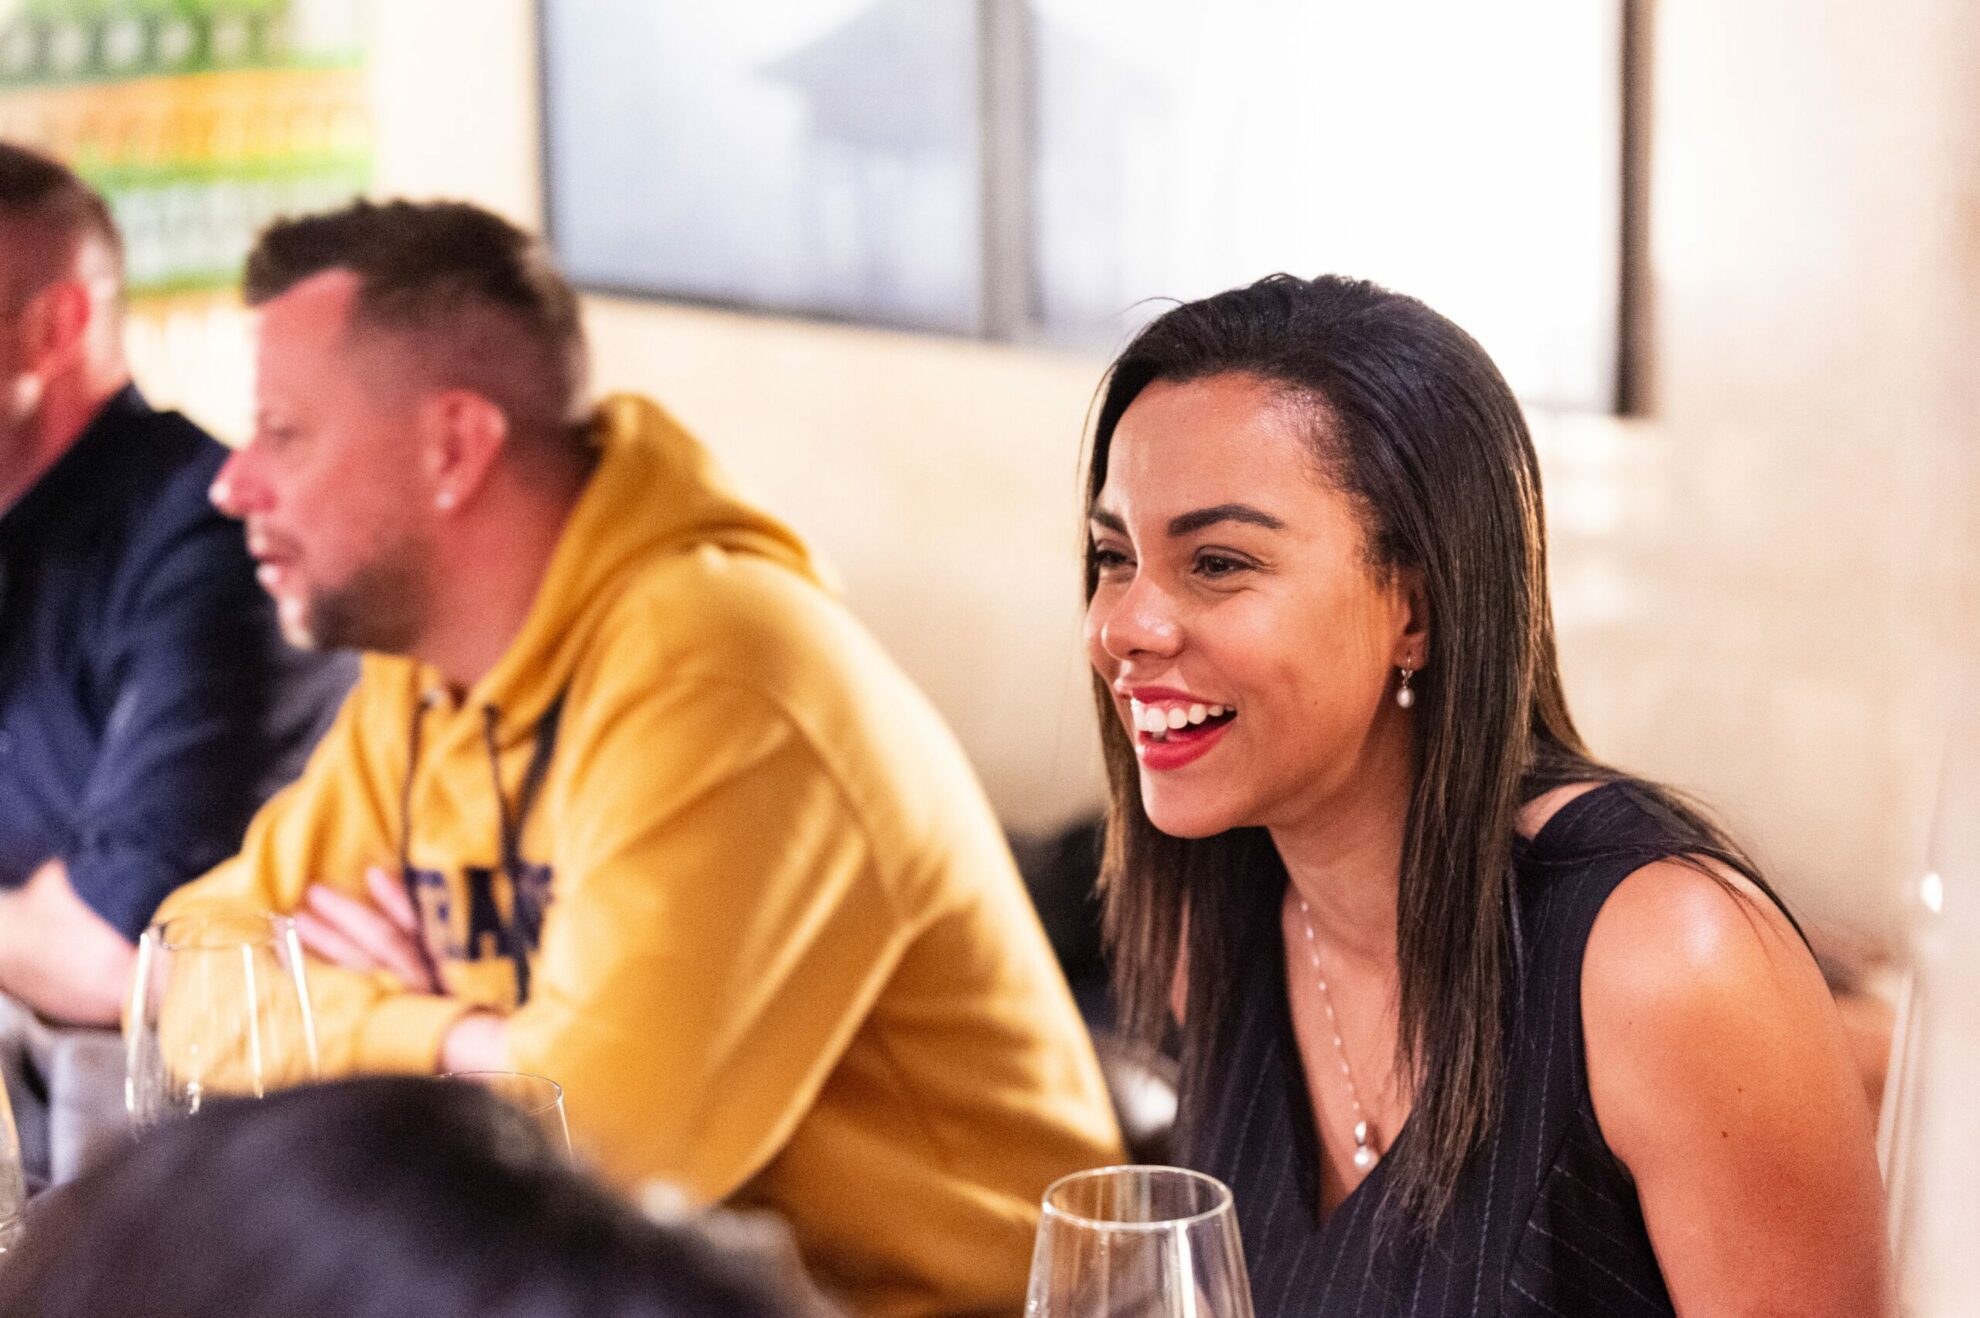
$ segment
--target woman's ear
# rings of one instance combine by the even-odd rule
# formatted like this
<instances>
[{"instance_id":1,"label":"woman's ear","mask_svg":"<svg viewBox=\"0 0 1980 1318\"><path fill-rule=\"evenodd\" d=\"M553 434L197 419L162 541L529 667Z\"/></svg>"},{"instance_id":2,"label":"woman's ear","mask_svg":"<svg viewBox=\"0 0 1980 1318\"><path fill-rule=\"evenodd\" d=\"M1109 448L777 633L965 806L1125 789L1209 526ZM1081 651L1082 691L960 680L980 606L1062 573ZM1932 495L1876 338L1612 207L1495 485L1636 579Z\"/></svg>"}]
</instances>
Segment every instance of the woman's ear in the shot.
<instances>
[{"instance_id":1,"label":"woman's ear","mask_svg":"<svg viewBox=\"0 0 1980 1318\"><path fill-rule=\"evenodd\" d=\"M1394 666L1417 671L1427 666L1430 649L1430 613L1428 595L1423 572L1414 566L1395 569L1395 581L1402 618L1402 624L1392 662Z\"/></svg>"}]
</instances>

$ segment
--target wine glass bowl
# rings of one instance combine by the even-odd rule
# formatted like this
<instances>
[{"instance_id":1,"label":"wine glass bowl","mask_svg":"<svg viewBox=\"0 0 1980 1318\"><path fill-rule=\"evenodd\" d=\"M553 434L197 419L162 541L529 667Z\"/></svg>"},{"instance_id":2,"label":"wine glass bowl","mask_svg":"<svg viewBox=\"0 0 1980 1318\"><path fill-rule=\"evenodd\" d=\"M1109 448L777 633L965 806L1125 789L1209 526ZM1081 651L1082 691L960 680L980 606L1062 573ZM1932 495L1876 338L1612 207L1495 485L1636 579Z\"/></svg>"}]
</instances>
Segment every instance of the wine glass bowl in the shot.
<instances>
[{"instance_id":1,"label":"wine glass bowl","mask_svg":"<svg viewBox=\"0 0 1980 1318\"><path fill-rule=\"evenodd\" d=\"M126 1110L140 1127L172 1116L192 1114L212 1097L263 1097L269 1092L318 1078L319 1059L299 940L291 919L259 912L210 910L190 913L147 930L140 938L126 1023Z\"/></svg>"},{"instance_id":2,"label":"wine glass bowl","mask_svg":"<svg viewBox=\"0 0 1980 1318\"><path fill-rule=\"evenodd\" d=\"M1027 1318L1252 1318L1251 1298L1230 1190L1212 1176L1175 1167L1123 1166L1076 1173L1054 1182L1046 1191L1035 1245L1026 1310Z\"/></svg>"},{"instance_id":3,"label":"wine glass bowl","mask_svg":"<svg viewBox=\"0 0 1980 1318\"><path fill-rule=\"evenodd\" d=\"M0 1084L0 1258L4 1257L13 1247L18 1236L20 1220L26 1202L26 1189L23 1162L10 1104L5 1086Z\"/></svg>"},{"instance_id":4,"label":"wine glass bowl","mask_svg":"<svg viewBox=\"0 0 1980 1318\"><path fill-rule=\"evenodd\" d=\"M542 1133L550 1147L567 1158L572 1154L563 1101L563 1089L558 1083L543 1077L526 1073L495 1071L444 1072L440 1078L447 1081L475 1083L487 1089L530 1120Z\"/></svg>"}]
</instances>

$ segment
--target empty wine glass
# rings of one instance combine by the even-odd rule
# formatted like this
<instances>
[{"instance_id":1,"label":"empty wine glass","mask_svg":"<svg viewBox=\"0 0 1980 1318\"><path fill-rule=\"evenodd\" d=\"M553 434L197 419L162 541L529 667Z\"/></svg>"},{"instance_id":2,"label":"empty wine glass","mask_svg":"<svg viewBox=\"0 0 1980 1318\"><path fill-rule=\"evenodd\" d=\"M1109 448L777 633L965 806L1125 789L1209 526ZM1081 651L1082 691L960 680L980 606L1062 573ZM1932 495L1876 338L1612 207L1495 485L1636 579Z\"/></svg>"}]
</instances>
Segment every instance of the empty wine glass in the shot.
<instances>
[{"instance_id":1,"label":"empty wine glass","mask_svg":"<svg viewBox=\"0 0 1980 1318\"><path fill-rule=\"evenodd\" d=\"M1252 1303L1230 1190L1212 1176L1174 1167L1128 1166L1103 1168L1062 1177L1047 1189L1034 1251L1026 1309L1027 1318L1252 1318Z\"/></svg>"},{"instance_id":2,"label":"empty wine glass","mask_svg":"<svg viewBox=\"0 0 1980 1318\"><path fill-rule=\"evenodd\" d=\"M10 1104L5 1086L0 1084L0 1258L4 1256L13 1246L18 1235L20 1218L25 1205L26 1194L23 1162Z\"/></svg>"},{"instance_id":3,"label":"empty wine glass","mask_svg":"<svg viewBox=\"0 0 1980 1318\"><path fill-rule=\"evenodd\" d=\"M209 1097L262 1097L271 1091L312 1080L318 1076L318 1054L299 941L291 919L257 912L211 910L187 914L145 931L139 943L126 1029L126 1107L133 1122L141 1126L197 1111Z\"/></svg>"},{"instance_id":4,"label":"empty wine glass","mask_svg":"<svg viewBox=\"0 0 1980 1318\"><path fill-rule=\"evenodd\" d=\"M476 1083L488 1089L536 1123L551 1147L569 1157L571 1150L561 1085L546 1078L526 1073L491 1071L445 1073L441 1079Z\"/></svg>"},{"instance_id":5,"label":"empty wine glass","mask_svg":"<svg viewBox=\"0 0 1980 1318\"><path fill-rule=\"evenodd\" d=\"M1908 966L1892 1043L1880 1133L1888 1203L1888 1222L1902 1313L1927 1315L1969 1312L1980 1281L1980 1252L1973 1247L1980 1216L1972 1186L1980 1168L1980 1150L1972 1136L1973 1112L1980 1102L1980 1015L1973 1010L1980 997L1980 703L1980 673L1968 672L1950 699L1936 810L1927 852L1928 872L1913 881Z\"/></svg>"}]
</instances>

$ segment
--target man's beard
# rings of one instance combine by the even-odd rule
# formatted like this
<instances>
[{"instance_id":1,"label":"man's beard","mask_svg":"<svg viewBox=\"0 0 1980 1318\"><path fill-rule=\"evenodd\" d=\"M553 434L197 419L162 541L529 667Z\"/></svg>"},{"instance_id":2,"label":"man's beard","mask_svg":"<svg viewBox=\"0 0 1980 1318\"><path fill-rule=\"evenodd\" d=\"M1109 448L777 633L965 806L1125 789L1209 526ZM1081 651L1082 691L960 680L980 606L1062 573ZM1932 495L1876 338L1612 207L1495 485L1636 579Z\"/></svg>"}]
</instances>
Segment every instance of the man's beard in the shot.
<instances>
[{"instance_id":1,"label":"man's beard","mask_svg":"<svg viewBox=\"0 0 1980 1318\"><path fill-rule=\"evenodd\" d=\"M395 554L383 556L357 570L344 585L306 597L300 636L284 618L284 630L292 644L314 650L349 649L399 655L410 654L430 615L431 581L425 558L413 546L404 546Z\"/></svg>"}]
</instances>

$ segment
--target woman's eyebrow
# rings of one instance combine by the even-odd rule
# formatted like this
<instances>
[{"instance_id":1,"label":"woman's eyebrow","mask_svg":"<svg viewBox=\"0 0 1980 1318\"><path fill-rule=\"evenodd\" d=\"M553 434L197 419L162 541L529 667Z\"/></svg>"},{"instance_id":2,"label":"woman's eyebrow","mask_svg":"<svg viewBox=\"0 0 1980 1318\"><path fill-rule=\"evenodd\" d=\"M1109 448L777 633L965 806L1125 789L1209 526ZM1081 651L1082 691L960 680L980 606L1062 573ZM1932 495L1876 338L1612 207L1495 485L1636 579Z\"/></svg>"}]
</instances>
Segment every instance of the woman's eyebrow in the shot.
<instances>
[{"instance_id":1,"label":"woman's eyebrow","mask_svg":"<svg viewBox=\"0 0 1980 1318\"><path fill-rule=\"evenodd\" d=\"M1276 517L1252 506L1239 503L1227 503L1179 514L1168 522L1167 530L1170 537L1186 536L1222 522L1237 522L1255 525L1272 530L1284 530L1284 523ZM1089 511L1089 520L1101 527L1119 534L1127 534L1125 521L1116 514L1096 506Z\"/></svg>"},{"instance_id":2,"label":"woman's eyebrow","mask_svg":"<svg viewBox=\"0 0 1980 1318\"><path fill-rule=\"evenodd\" d=\"M1222 522L1237 522L1255 525L1272 530L1281 530L1285 525L1280 519L1260 509L1242 503L1226 503L1184 513L1172 518L1168 524L1168 534L1172 537L1185 536Z\"/></svg>"}]
</instances>

